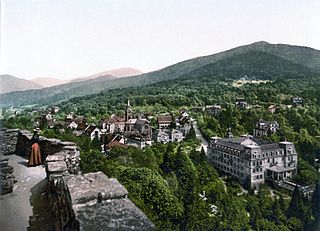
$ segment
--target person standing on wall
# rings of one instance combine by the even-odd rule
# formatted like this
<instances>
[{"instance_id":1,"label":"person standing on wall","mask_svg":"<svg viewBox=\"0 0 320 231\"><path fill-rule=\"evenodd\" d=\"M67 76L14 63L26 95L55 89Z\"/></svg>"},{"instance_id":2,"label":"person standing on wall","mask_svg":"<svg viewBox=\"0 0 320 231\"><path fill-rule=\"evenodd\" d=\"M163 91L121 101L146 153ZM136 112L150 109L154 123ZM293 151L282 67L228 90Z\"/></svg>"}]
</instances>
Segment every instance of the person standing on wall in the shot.
<instances>
[{"instance_id":1,"label":"person standing on wall","mask_svg":"<svg viewBox=\"0 0 320 231\"><path fill-rule=\"evenodd\" d=\"M34 129L34 133L31 140L31 152L29 157L28 166L31 167L36 166L42 164L40 149L40 147L38 143L39 141L39 137L38 133L39 129Z\"/></svg>"}]
</instances>

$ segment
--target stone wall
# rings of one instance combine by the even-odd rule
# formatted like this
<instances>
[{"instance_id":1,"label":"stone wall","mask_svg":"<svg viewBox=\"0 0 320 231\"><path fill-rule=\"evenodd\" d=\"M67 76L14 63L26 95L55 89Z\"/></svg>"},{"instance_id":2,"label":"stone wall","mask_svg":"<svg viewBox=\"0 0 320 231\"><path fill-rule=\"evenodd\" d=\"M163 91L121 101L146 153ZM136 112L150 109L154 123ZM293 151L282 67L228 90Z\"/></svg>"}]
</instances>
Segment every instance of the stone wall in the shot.
<instances>
[{"instance_id":1,"label":"stone wall","mask_svg":"<svg viewBox=\"0 0 320 231\"><path fill-rule=\"evenodd\" d=\"M42 155L45 159L48 184L47 185L48 195L50 199L50 205L54 221L55 230L120 230L155 230L154 224L146 217L144 213L133 204L127 197L128 193L124 186L119 183L116 179L109 178L101 172L81 174L80 167L80 152L75 143L69 142L63 142L57 139L48 139L40 136L39 143ZM15 150L19 155L28 156L30 151L32 133L28 131L19 131L16 148Z\"/></svg>"},{"instance_id":2,"label":"stone wall","mask_svg":"<svg viewBox=\"0 0 320 231\"><path fill-rule=\"evenodd\" d=\"M6 155L14 153L17 141L17 132L20 130L12 129L1 129L0 132L0 195L6 194L12 192L13 190L14 182L13 171L13 167L8 165L8 160L10 159L4 155Z\"/></svg>"}]
</instances>

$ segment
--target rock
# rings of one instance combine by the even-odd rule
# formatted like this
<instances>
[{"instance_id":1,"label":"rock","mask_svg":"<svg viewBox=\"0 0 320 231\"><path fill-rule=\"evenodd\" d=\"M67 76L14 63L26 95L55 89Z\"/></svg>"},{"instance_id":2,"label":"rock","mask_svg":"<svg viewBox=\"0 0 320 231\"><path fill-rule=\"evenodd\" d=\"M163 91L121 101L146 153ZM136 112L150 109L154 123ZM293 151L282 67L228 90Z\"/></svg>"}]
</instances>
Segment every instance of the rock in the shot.
<instances>
[{"instance_id":1,"label":"rock","mask_svg":"<svg viewBox=\"0 0 320 231\"><path fill-rule=\"evenodd\" d=\"M51 155L47 156L46 161L46 162L50 162L63 161L65 160L65 155L61 154L54 154L56 155Z\"/></svg>"},{"instance_id":2,"label":"rock","mask_svg":"<svg viewBox=\"0 0 320 231\"><path fill-rule=\"evenodd\" d=\"M98 193L101 193L102 197L102 200L114 199L118 198L122 198L126 197L128 193L124 186L119 183L116 179L109 179L106 175L101 172L97 172L93 173L90 173L83 176L74 176L66 177L66 182L68 185L71 197L74 205L79 204L83 204L92 201L96 201Z\"/></svg>"},{"instance_id":3,"label":"rock","mask_svg":"<svg viewBox=\"0 0 320 231\"><path fill-rule=\"evenodd\" d=\"M12 174L14 170L15 169L11 166L5 166L7 167L2 167L0 170L0 172L10 174Z\"/></svg>"},{"instance_id":4,"label":"rock","mask_svg":"<svg viewBox=\"0 0 320 231\"><path fill-rule=\"evenodd\" d=\"M67 172L67 166L65 162L63 161L56 161L54 162L48 162L47 165L47 171L49 174L56 173L62 173Z\"/></svg>"},{"instance_id":5,"label":"rock","mask_svg":"<svg viewBox=\"0 0 320 231\"><path fill-rule=\"evenodd\" d=\"M91 206L81 207L75 209L75 213L80 225L80 230L145 230L155 230L155 226L150 221L141 210L136 207L130 200L126 198L121 198L123 199L118 199L107 201L101 205L102 204L96 204Z\"/></svg>"}]
</instances>

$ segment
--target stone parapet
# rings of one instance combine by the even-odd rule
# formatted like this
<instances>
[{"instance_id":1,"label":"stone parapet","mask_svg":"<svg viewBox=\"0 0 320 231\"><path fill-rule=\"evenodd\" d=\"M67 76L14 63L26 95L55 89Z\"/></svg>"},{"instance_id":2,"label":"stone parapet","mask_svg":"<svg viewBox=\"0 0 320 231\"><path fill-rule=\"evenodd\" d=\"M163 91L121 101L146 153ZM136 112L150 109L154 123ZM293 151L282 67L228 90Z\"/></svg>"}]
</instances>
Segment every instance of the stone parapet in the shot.
<instances>
[{"instance_id":1,"label":"stone parapet","mask_svg":"<svg viewBox=\"0 0 320 231\"><path fill-rule=\"evenodd\" d=\"M14 184L14 178L12 174L14 169L13 168L13 167L8 165L8 158L3 156L4 155L0 155L0 195L6 194L12 192Z\"/></svg>"},{"instance_id":2,"label":"stone parapet","mask_svg":"<svg viewBox=\"0 0 320 231\"><path fill-rule=\"evenodd\" d=\"M80 163L80 151L75 143L40 136L39 143L42 157L45 161L47 178L47 191L50 202L50 208L52 212L54 226L55 230L68 230L72 231L83 230L155 230L155 226L145 215L142 211L138 208L127 198L128 192L124 186L119 183L117 179L109 178L102 172L97 172L81 174ZM30 131L14 129L8 130L0 130L1 139L0 154L0 194L12 191L13 184L12 167L8 166L8 158L5 158L3 154L10 154L15 153L22 156L29 156L31 149L31 139L33 134Z\"/></svg>"},{"instance_id":3,"label":"stone parapet","mask_svg":"<svg viewBox=\"0 0 320 231\"><path fill-rule=\"evenodd\" d=\"M14 171L13 167L9 165L9 158L5 156L14 153L17 140L17 135L18 130L16 129L1 129L0 132L0 195L1 195L13 192L14 180L13 171ZM15 135L16 137L14 137L14 133Z\"/></svg>"}]
</instances>

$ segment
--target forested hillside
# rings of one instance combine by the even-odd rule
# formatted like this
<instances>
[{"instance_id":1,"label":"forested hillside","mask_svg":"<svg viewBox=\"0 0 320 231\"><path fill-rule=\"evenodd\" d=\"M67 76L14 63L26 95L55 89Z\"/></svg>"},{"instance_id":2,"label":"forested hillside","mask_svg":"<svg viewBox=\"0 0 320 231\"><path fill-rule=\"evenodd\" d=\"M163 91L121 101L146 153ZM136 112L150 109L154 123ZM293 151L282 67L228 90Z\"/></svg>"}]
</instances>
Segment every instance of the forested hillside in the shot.
<instances>
[{"instance_id":1,"label":"forested hillside","mask_svg":"<svg viewBox=\"0 0 320 231\"><path fill-rule=\"evenodd\" d=\"M110 78L86 81L75 83L61 85L43 89L9 93L0 95L0 106L15 106L33 104L37 103L43 105L56 103L60 101L64 101L74 97L98 93L103 90L116 89L149 85L155 83L168 80L173 80L182 77L186 79L194 79L200 77L206 76L214 78L218 77L229 78L240 78L245 76L245 75L259 79L292 78L308 78L319 72L320 61L320 51L311 48L278 44L271 44L264 42L259 42L248 45L239 47L223 52L212 55L192 59L178 63L160 70L132 77L127 77L118 79Z\"/></svg>"}]
</instances>

